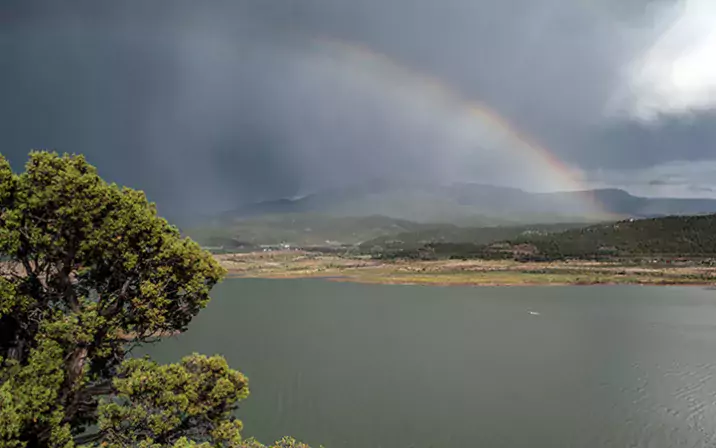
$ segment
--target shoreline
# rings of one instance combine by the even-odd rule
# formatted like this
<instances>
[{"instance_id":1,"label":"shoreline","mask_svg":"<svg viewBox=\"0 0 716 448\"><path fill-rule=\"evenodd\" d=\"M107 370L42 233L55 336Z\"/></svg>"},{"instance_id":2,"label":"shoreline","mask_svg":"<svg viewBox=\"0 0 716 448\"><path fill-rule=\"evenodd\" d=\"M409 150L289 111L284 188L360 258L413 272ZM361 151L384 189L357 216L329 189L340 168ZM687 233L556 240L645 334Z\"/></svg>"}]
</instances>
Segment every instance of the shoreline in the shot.
<instances>
[{"instance_id":1,"label":"shoreline","mask_svg":"<svg viewBox=\"0 0 716 448\"><path fill-rule=\"evenodd\" d=\"M572 261L550 262L522 262L502 260L464 260L414 261L397 260L393 261L374 260L366 257L344 257L328 254L294 251L224 254L214 256L227 271L229 278L299 279L304 278L322 279L327 281L378 284L452 286L575 286L616 285L675 286L716 287L716 266L651 266L647 264L628 265L612 262Z\"/></svg>"}]
</instances>

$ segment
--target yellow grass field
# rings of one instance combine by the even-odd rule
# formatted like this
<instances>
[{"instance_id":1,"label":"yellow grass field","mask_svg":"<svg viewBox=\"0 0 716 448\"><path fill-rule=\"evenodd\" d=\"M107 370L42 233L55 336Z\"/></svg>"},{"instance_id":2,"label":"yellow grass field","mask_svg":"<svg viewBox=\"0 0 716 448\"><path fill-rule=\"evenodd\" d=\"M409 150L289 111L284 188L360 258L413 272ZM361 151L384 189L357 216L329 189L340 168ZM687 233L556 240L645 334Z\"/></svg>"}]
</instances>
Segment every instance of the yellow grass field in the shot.
<instances>
[{"instance_id":1,"label":"yellow grass field","mask_svg":"<svg viewBox=\"0 0 716 448\"><path fill-rule=\"evenodd\" d=\"M687 266L677 267L627 266L615 263L578 261L560 262L535 262L521 263L513 261L473 260L463 261L453 260L431 261L384 261L361 257L346 258L333 255L293 251L238 254L223 254L215 256L233 277L266 278L326 278L336 281L345 281L390 284L517 286L522 285L584 285L607 284L680 285L716 285L716 267L701 267Z\"/></svg>"}]
</instances>

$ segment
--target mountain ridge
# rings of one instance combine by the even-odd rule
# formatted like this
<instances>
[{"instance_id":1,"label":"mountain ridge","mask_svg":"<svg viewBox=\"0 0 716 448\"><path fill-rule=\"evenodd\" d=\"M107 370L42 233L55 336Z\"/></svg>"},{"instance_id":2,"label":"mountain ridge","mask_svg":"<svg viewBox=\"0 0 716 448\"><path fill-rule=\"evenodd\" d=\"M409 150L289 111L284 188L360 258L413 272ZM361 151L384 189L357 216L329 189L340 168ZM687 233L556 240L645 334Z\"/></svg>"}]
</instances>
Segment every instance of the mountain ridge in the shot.
<instances>
[{"instance_id":1,"label":"mountain ridge","mask_svg":"<svg viewBox=\"0 0 716 448\"><path fill-rule=\"evenodd\" d=\"M449 185L377 182L373 184L321 191L293 199L286 198L256 202L220 214L223 219L246 218L272 214L317 213L340 216L366 216L377 215L419 222L445 222L459 224L473 217L492 220L498 223L509 224L586 221L599 221L608 219L645 218L674 215L690 215L716 213L716 199L652 197L635 196L624 190L613 188L606 188L576 191L544 192L530 192L516 188L474 183L456 183ZM604 209L596 210L589 198Z\"/></svg>"}]
</instances>

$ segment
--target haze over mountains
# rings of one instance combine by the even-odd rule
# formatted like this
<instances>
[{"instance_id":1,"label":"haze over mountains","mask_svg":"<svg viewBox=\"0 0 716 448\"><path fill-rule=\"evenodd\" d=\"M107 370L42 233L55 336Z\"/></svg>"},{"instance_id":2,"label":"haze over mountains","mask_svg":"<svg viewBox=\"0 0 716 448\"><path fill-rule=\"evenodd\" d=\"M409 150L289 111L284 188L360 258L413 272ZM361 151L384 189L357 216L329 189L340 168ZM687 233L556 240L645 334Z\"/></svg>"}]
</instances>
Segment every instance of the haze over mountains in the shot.
<instances>
[{"instance_id":1,"label":"haze over mountains","mask_svg":"<svg viewBox=\"0 0 716 448\"><path fill-rule=\"evenodd\" d=\"M586 221L716 213L716 199L653 198L639 197L619 189L604 189L547 193L534 193L514 188L470 183L457 183L450 185L412 183L374 182L366 185L323 191L298 198L264 201L243 206L223 214L223 218L247 218L273 214L318 213L335 216L362 216L381 215L393 218L421 222L483 225L496 224L512 224Z\"/></svg>"},{"instance_id":2,"label":"haze over mountains","mask_svg":"<svg viewBox=\"0 0 716 448\"><path fill-rule=\"evenodd\" d=\"M547 193L536 193L508 187L469 183L442 185L415 182L409 183L378 180L355 187L326 190L296 198L286 198L246 204L218 215L207 217L185 228L186 233L207 247L255 249L260 245L273 245L284 243L296 246L384 246L387 241L401 240L400 248L419 246L429 241L484 243L517 236L526 232L551 233L602 222L679 215L699 215L716 213L716 199L653 198L639 197L619 189L604 189Z\"/></svg>"}]
</instances>

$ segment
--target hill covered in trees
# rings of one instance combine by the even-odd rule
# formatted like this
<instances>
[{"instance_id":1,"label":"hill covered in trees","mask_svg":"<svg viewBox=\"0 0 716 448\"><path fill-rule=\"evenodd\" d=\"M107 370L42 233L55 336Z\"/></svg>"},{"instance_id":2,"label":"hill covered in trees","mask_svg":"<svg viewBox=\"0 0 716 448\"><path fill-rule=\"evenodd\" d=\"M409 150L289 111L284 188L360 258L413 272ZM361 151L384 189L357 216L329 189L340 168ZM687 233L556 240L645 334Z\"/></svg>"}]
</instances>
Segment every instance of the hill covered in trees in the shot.
<instances>
[{"instance_id":1,"label":"hill covered in trees","mask_svg":"<svg viewBox=\"0 0 716 448\"><path fill-rule=\"evenodd\" d=\"M538 254L550 258L598 258L607 256L628 257L634 256L677 257L716 257L716 214L699 216L675 216L637 220L620 221L612 224L598 225L566 231L558 234L533 236L522 238L509 242L512 246L526 244L534 246Z\"/></svg>"},{"instance_id":2,"label":"hill covered in trees","mask_svg":"<svg viewBox=\"0 0 716 448\"><path fill-rule=\"evenodd\" d=\"M674 216L636 220L629 220L570 229L559 232L533 232L525 233L494 242L485 242L479 239L463 242L435 241L416 247L411 247L396 251L384 250L380 256L415 258L512 258L532 260L591 259L642 258L716 258L716 214L696 216Z\"/></svg>"},{"instance_id":3,"label":"hill covered in trees","mask_svg":"<svg viewBox=\"0 0 716 448\"><path fill-rule=\"evenodd\" d=\"M364 242L360 244L361 251L365 253L380 253L416 250L430 244L459 245L484 245L504 240L530 235L548 234L587 226L587 223L557 223L555 224L541 224L518 226L463 227L451 226L439 226L378 237Z\"/></svg>"}]
</instances>

